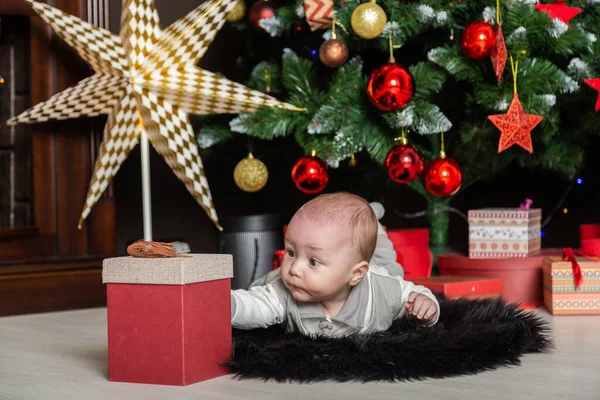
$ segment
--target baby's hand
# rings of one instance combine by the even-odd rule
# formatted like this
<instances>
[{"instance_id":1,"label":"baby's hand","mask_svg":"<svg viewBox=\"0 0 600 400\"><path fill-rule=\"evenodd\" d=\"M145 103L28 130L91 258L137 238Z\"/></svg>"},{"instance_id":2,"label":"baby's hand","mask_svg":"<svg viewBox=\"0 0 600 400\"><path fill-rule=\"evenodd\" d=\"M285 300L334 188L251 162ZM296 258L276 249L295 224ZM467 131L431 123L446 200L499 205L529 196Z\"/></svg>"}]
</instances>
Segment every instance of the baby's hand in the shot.
<instances>
[{"instance_id":1,"label":"baby's hand","mask_svg":"<svg viewBox=\"0 0 600 400\"><path fill-rule=\"evenodd\" d=\"M421 324L429 324L436 320L438 309L436 303L428 296L415 292L411 292L405 305L408 314L417 318Z\"/></svg>"}]
</instances>

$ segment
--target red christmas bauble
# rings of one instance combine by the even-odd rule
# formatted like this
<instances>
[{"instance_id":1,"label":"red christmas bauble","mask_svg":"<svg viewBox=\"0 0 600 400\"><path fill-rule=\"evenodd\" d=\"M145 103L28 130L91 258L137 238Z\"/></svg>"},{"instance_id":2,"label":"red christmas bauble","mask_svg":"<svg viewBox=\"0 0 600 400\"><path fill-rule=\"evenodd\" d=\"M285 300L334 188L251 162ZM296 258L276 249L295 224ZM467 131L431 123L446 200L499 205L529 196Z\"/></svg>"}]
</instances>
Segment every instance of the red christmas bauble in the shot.
<instances>
[{"instance_id":1,"label":"red christmas bauble","mask_svg":"<svg viewBox=\"0 0 600 400\"><path fill-rule=\"evenodd\" d=\"M317 157L306 156L299 159L294 166L291 173L292 178L297 188L307 194L314 194L318 193L324 189L328 182L328 177L327 166L324 161Z\"/></svg>"},{"instance_id":2,"label":"red christmas bauble","mask_svg":"<svg viewBox=\"0 0 600 400\"><path fill-rule=\"evenodd\" d=\"M461 38L461 47L464 53L470 58L475 60L484 58L489 56L491 51L495 44L496 38L496 32L494 29L489 23L479 21L469 24L465 29Z\"/></svg>"},{"instance_id":3,"label":"red christmas bauble","mask_svg":"<svg viewBox=\"0 0 600 400\"><path fill-rule=\"evenodd\" d=\"M267 19L275 16L275 10L273 6L272 2L266 0L262 0L255 3L250 9L248 14L250 24L258 31L262 33L266 33L262 27L260 27L259 22L262 19Z\"/></svg>"},{"instance_id":4,"label":"red christmas bauble","mask_svg":"<svg viewBox=\"0 0 600 400\"><path fill-rule=\"evenodd\" d=\"M367 88L367 92L370 99L376 107L383 111L394 111L406 107L414 95L415 87L414 79L407 69L397 64L388 63L374 70L369 78Z\"/></svg>"},{"instance_id":5,"label":"red christmas bauble","mask_svg":"<svg viewBox=\"0 0 600 400\"><path fill-rule=\"evenodd\" d=\"M432 161L425 169L423 176L424 184L427 191L433 195L441 197L446 196L450 196L456 193L460 189L462 182L462 172L460 166L455 160L448 158L439 158Z\"/></svg>"},{"instance_id":6,"label":"red christmas bauble","mask_svg":"<svg viewBox=\"0 0 600 400\"><path fill-rule=\"evenodd\" d=\"M407 144L401 144L394 147L388 152L385 163L390 178L396 182L405 184L410 182L419 177L423 170L424 166L423 160L415 148Z\"/></svg>"}]
</instances>

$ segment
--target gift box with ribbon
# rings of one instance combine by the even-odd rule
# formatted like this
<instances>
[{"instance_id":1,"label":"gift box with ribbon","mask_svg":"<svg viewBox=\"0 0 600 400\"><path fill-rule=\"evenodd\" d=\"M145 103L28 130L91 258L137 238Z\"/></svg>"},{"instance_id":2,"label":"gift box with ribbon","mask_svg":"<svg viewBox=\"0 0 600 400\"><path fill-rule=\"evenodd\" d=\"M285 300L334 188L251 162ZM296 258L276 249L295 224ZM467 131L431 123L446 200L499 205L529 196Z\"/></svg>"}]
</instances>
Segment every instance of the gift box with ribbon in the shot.
<instances>
[{"instance_id":1,"label":"gift box with ribbon","mask_svg":"<svg viewBox=\"0 0 600 400\"><path fill-rule=\"evenodd\" d=\"M565 248L562 257L548 257L543 260L544 305L554 315L575 315L600 314L600 257L586 257L576 256L572 249Z\"/></svg>"}]
</instances>

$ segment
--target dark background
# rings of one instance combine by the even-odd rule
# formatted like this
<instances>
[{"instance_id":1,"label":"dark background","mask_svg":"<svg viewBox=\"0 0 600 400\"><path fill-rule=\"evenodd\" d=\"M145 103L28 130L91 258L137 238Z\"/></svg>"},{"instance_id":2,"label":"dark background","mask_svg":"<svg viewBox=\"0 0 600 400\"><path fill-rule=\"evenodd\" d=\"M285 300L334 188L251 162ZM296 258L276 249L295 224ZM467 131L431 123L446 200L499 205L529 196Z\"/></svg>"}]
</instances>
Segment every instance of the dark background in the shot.
<instances>
[{"instance_id":1,"label":"dark background","mask_svg":"<svg viewBox=\"0 0 600 400\"><path fill-rule=\"evenodd\" d=\"M311 198L296 189L290 177L292 166L303 153L291 137L268 141L252 140L253 154L267 165L270 174L268 184L258 193L248 194L237 188L233 180L233 167L248 154L248 138L240 136L227 143L201 152L217 212L220 216L268 213L280 213L284 221L288 220L299 206ZM153 239L161 241L179 240L189 242L192 252L215 252L217 230L211 221L158 154L151 150ZM452 202L452 206L465 213L470 209L486 207L517 207L526 198L534 199L534 207L542 208L544 219L552 213L571 183L552 172L541 170L523 170L513 166L488 182L481 182L460 193ZM346 190L383 203L387 211L382 223L391 228L427 227L427 217L409 218L402 217L397 213L411 213L422 211L426 205L425 201L413 191L388 180L383 168L366 179L363 170L373 171L373 166L367 156L359 154L356 168L341 164L339 169L330 171L330 180L325 192ZM598 154L600 139L596 137L579 176L584 184L575 184L563 205L544 228L543 247L579 246L579 224L600 222L600 161ZM117 218L117 250L124 254L127 244L143 237L141 200L140 149L138 145L123 164L114 181ZM243 81L249 65L240 62L239 55L246 51L244 40L247 36L227 23L218 35L199 65L208 70L222 73L232 80ZM155 0L162 26L165 27L200 4L183 0ZM451 214L450 246L466 252L468 237L467 221L455 214ZM292 40L295 49L303 56L310 56L310 50L317 49L321 40L318 34L309 41L300 31ZM121 6L121 0L110 0L111 30L118 34ZM264 49L276 49L283 41L264 37ZM589 106L593 107L595 99L591 93ZM262 55L256 55L257 63Z\"/></svg>"}]
</instances>

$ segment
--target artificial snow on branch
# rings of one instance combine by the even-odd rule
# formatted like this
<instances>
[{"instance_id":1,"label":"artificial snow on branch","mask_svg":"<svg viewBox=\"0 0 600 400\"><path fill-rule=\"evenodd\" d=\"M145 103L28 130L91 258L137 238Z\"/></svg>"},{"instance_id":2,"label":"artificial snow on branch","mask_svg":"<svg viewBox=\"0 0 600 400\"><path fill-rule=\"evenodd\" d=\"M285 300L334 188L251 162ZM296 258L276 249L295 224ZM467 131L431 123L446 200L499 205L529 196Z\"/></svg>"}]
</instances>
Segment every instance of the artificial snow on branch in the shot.
<instances>
[{"instance_id":1,"label":"artificial snow on branch","mask_svg":"<svg viewBox=\"0 0 600 400\"><path fill-rule=\"evenodd\" d=\"M437 13L435 17L434 27L441 27L445 25L448 20L448 15L446 11L441 11Z\"/></svg>"},{"instance_id":2,"label":"artificial snow on branch","mask_svg":"<svg viewBox=\"0 0 600 400\"><path fill-rule=\"evenodd\" d=\"M552 25L548 28L548 30L551 36L555 38L558 38L568 31L568 27L569 29L568 25L559 19L555 17L552 21Z\"/></svg>"},{"instance_id":3,"label":"artificial snow on branch","mask_svg":"<svg viewBox=\"0 0 600 400\"><path fill-rule=\"evenodd\" d=\"M397 112L389 113L384 114L384 118L389 126L393 129L397 130L402 128L406 128L412 126L415 120L414 107L413 105L409 105L409 106L402 110Z\"/></svg>"},{"instance_id":4,"label":"artificial snow on branch","mask_svg":"<svg viewBox=\"0 0 600 400\"><path fill-rule=\"evenodd\" d=\"M305 8L304 1L302 0L300 0L296 2L295 12L298 18L305 18Z\"/></svg>"},{"instance_id":5,"label":"artificial snow on branch","mask_svg":"<svg viewBox=\"0 0 600 400\"><path fill-rule=\"evenodd\" d=\"M441 111L437 105L424 104L425 105L417 107L415 121L413 128L420 134L434 134L449 131L452 127L452 123Z\"/></svg>"},{"instance_id":6,"label":"artificial snow on branch","mask_svg":"<svg viewBox=\"0 0 600 400\"><path fill-rule=\"evenodd\" d=\"M231 131L243 134L247 134L248 130L244 122L247 117L248 117L247 114L240 114L239 116L231 120L229 124Z\"/></svg>"},{"instance_id":7,"label":"artificial snow on branch","mask_svg":"<svg viewBox=\"0 0 600 400\"><path fill-rule=\"evenodd\" d=\"M546 107L553 107L556 103L556 95L552 94L545 94L539 96L542 101Z\"/></svg>"},{"instance_id":8,"label":"artificial snow on branch","mask_svg":"<svg viewBox=\"0 0 600 400\"><path fill-rule=\"evenodd\" d=\"M393 40L395 44L399 44L400 43L396 43L401 39L401 32L400 27L398 23L394 21L390 21L386 23L386 24L381 35L381 37L387 38L391 35Z\"/></svg>"},{"instance_id":9,"label":"artificial snow on branch","mask_svg":"<svg viewBox=\"0 0 600 400\"><path fill-rule=\"evenodd\" d=\"M432 7L431 7L427 5L419 5L417 8L417 16L418 20L422 23L430 23L435 17L435 13Z\"/></svg>"},{"instance_id":10,"label":"artificial snow on branch","mask_svg":"<svg viewBox=\"0 0 600 400\"><path fill-rule=\"evenodd\" d=\"M567 66L567 70L569 74L580 80L584 78L588 78L591 77L591 74L588 63L576 57L571 60Z\"/></svg>"},{"instance_id":11,"label":"artificial snow on branch","mask_svg":"<svg viewBox=\"0 0 600 400\"><path fill-rule=\"evenodd\" d=\"M499 99L494 105L494 109L495 109L499 111L505 111L507 110L509 106L509 102L506 99L502 98L504 99Z\"/></svg>"},{"instance_id":12,"label":"artificial snow on branch","mask_svg":"<svg viewBox=\"0 0 600 400\"><path fill-rule=\"evenodd\" d=\"M522 26L520 26L511 33L506 39L506 43L508 44L512 44L517 41L522 41L526 40L526 28Z\"/></svg>"},{"instance_id":13,"label":"artificial snow on branch","mask_svg":"<svg viewBox=\"0 0 600 400\"><path fill-rule=\"evenodd\" d=\"M580 89L578 83L571 78L567 75L566 74L562 77L561 82L561 91L564 93L571 93L575 92Z\"/></svg>"},{"instance_id":14,"label":"artificial snow on branch","mask_svg":"<svg viewBox=\"0 0 600 400\"><path fill-rule=\"evenodd\" d=\"M497 8L493 7L488 6L487 8L486 6L482 14L483 16L484 21L492 25L495 25L496 9Z\"/></svg>"},{"instance_id":15,"label":"artificial snow on branch","mask_svg":"<svg viewBox=\"0 0 600 400\"><path fill-rule=\"evenodd\" d=\"M259 22L259 26L265 30L271 37L280 37L284 31L284 27L280 20L274 16L273 17L260 19Z\"/></svg>"}]
</instances>

